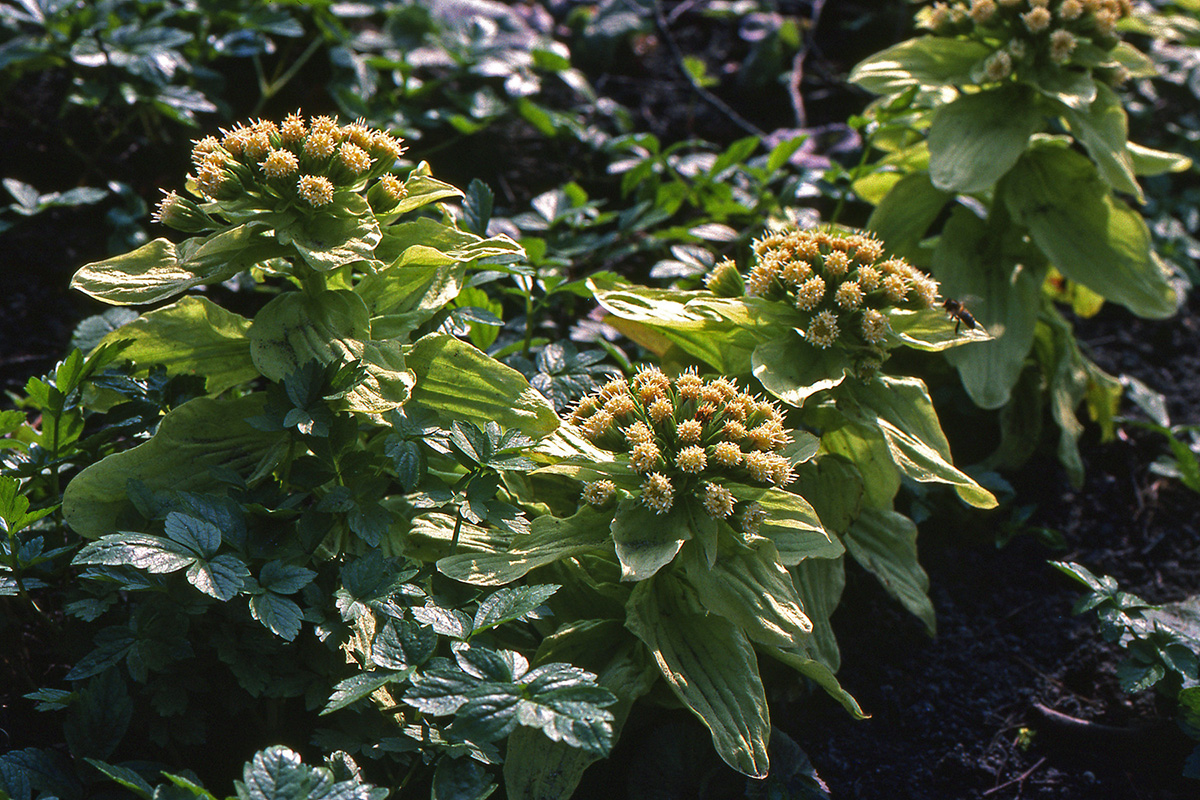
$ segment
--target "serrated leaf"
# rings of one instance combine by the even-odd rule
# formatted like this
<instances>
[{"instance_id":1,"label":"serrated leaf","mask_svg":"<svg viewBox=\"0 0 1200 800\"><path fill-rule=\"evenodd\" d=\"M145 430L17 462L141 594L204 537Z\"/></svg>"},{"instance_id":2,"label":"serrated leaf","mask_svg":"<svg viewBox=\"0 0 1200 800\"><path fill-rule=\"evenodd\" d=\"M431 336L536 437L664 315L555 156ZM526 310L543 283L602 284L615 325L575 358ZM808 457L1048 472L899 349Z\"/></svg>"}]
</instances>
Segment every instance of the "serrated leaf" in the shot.
<instances>
[{"instance_id":1,"label":"serrated leaf","mask_svg":"<svg viewBox=\"0 0 1200 800\"><path fill-rule=\"evenodd\" d=\"M389 619L376 634L371 646L371 662L384 669L402 670L421 666L431 658L436 649L438 640L436 632L428 626L423 626L412 620L401 620Z\"/></svg>"},{"instance_id":2,"label":"serrated leaf","mask_svg":"<svg viewBox=\"0 0 1200 800\"><path fill-rule=\"evenodd\" d=\"M413 617L423 625L430 625L436 633L443 636L449 636L456 639L465 639L472 632L472 619L465 613L457 609L444 608L438 605L431 600L424 607L414 607L412 611Z\"/></svg>"},{"instance_id":3,"label":"serrated leaf","mask_svg":"<svg viewBox=\"0 0 1200 800\"><path fill-rule=\"evenodd\" d=\"M189 548L165 538L147 534L127 532L109 535L87 545L72 559L72 564L127 565L143 569L153 574L163 574L177 571L190 565L196 560L196 553Z\"/></svg>"},{"instance_id":4,"label":"serrated leaf","mask_svg":"<svg viewBox=\"0 0 1200 800\"><path fill-rule=\"evenodd\" d=\"M240 558L231 554L222 554L207 560L198 559L189 567L186 576L190 583L202 592L223 602L230 600L245 586L245 580L249 575L249 571Z\"/></svg>"},{"instance_id":5,"label":"serrated leaf","mask_svg":"<svg viewBox=\"0 0 1200 800\"><path fill-rule=\"evenodd\" d=\"M270 591L251 596L249 606L252 617L260 622L266 628L287 641L293 641L301 629L302 612L299 606L290 599Z\"/></svg>"},{"instance_id":6,"label":"serrated leaf","mask_svg":"<svg viewBox=\"0 0 1200 800\"><path fill-rule=\"evenodd\" d=\"M358 674L337 683L327 705L321 710L320 715L328 714L346 707L369 696L379 689L388 684L405 680L412 674L412 668L400 671L380 670Z\"/></svg>"},{"instance_id":7,"label":"serrated leaf","mask_svg":"<svg viewBox=\"0 0 1200 800\"><path fill-rule=\"evenodd\" d=\"M259 752L244 767L242 781L235 784L239 798L243 800L306 800L311 786L309 771L303 764L299 755L285 746L276 745Z\"/></svg>"},{"instance_id":8,"label":"serrated leaf","mask_svg":"<svg viewBox=\"0 0 1200 800\"><path fill-rule=\"evenodd\" d=\"M144 800L151 800L154 792L153 788L135 771L126 767L110 764L95 758L84 759L92 766L115 782L129 790Z\"/></svg>"},{"instance_id":9,"label":"serrated leaf","mask_svg":"<svg viewBox=\"0 0 1200 800\"><path fill-rule=\"evenodd\" d=\"M221 531L213 524L189 515L174 511L169 513L164 524L166 534L172 539L198 555L207 558L215 554L221 543Z\"/></svg>"},{"instance_id":10,"label":"serrated leaf","mask_svg":"<svg viewBox=\"0 0 1200 800\"><path fill-rule=\"evenodd\" d=\"M473 634L509 622L525 617L539 607L561 587L555 583L535 586L507 587L494 592L482 601L475 615Z\"/></svg>"},{"instance_id":11,"label":"serrated leaf","mask_svg":"<svg viewBox=\"0 0 1200 800\"><path fill-rule=\"evenodd\" d=\"M491 795L498 787L490 773L480 763L468 758L452 758L446 757L439 761L434 773L431 791L431 800L483 800Z\"/></svg>"}]
</instances>

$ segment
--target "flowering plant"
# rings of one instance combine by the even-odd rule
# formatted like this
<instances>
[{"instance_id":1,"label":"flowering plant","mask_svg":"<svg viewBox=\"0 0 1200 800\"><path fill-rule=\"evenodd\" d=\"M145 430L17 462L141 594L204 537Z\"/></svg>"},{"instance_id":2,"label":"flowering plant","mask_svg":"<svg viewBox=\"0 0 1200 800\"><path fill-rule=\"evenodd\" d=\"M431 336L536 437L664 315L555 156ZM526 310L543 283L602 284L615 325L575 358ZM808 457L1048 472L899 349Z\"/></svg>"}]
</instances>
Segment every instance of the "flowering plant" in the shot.
<instances>
[{"instance_id":1,"label":"flowering plant","mask_svg":"<svg viewBox=\"0 0 1200 800\"><path fill-rule=\"evenodd\" d=\"M796 229L784 226L770 230L753 245L753 264L744 276L730 260L718 264L706 279L707 291L657 290L595 282L596 296L617 328L661 354L668 364L696 359L722 372L757 381L770 395L792 407L784 420L798 440L819 437L817 458L798 463L792 489L811 499L823 524L865 568L877 574L895 596L934 630L933 610L926 594L927 580L917 560L914 522L892 509L902 476L916 481L949 483L967 503L986 508L996 504L993 496L955 466L926 387L920 379L887 375L883 368L891 352L902 345L932 352L988 338L982 330L961 327L938 306L938 283L900 258L886 257L883 241L862 232ZM834 558L791 564L806 607L835 607L841 587L841 559ZM813 635L826 664L835 667L839 660L832 631L817 620Z\"/></svg>"},{"instance_id":2,"label":"flowering plant","mask_svg":"<svg viewBox=\"0 0 1200 800\"><path fill-rule=\"evenodd\" d=\"M909 39L863 61L852 70L851 81L882 96L868 111L870 143L884 154L855 175L855 192L877 206L867 226L885 239L897 254L920 260L952 296L973 296L972 313L993 339L947 352L973 402L984 410L1020 402L1026 409L1047 403L1061 430L1060 457L1076 482L1083 479L1076 441L1082 429L1074 410L1086 399L1093 416L1109 431L1120 387L1080 353L1069 324L1054 307L1055 299L1071 303L1078 314L1094 314L1105 300L1116 301L1141 317L1164 318L1173 314L1179 300L1178 283L1151 247L1151 235L1141 215L1117 194L1143 199L1137 177L1187 169L1190 160L1128 142L1128 118L1114 86L1129 77L1153 76L1152 62L1118 36L1118 22L1132 12L1126 0L977 0L932 5L918 13L918 23L931 34ZM1016 466L1039 437L1038 430L1013 427L1041 417L1041 413L1007 415L1002 443L987 465Z\"/></svg>"},{"instance_id":3,"label":"flowering plant","mask_svg":"<svg viewBox=\"0 0 1200 800\"><path fill-rule=\"evenodd\" d=\"M615 379L579 402L571 416L569 429L579 429L574 456L560 452L530 477L545 480L564 476L583 485L574 514L538 517L505 548L471 547L474 551L445 556L436 564L442 573L473 584L496 585L518 580L564 585L549 604L565 621L543 646L542 658L570 651L627 703L649 690L659 675L709 729L720 757L748 776L766 775L769 714L754 650L779 660L815 681L855 715L863 713L818 655L813 624L827 627L832 606L811 602L792 568L812 560L837 559L844 547L822 524L810 503L792 490L796 466L814 456L818 441L810 434L786 430L783 413L775 403L751 396L728 378L703 379L692 370L670 379L658 368L644 367L629 379Z\"/></svg>"}]
</instances>

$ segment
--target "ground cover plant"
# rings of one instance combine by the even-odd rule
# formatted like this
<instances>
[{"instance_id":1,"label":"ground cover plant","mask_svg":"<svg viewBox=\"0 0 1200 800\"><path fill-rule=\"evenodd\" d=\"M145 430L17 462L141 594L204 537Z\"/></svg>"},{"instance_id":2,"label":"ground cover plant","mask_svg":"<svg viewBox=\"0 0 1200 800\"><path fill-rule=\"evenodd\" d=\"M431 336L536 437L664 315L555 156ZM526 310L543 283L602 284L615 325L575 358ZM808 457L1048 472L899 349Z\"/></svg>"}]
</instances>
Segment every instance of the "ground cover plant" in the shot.
<instances>
[{"instance_id":1,"label":"ground cover plant","mask_svg":"<svg viewBox=\"0 0 1200 800\"><path fill-rule=\"evenodd\" d=\"M12 797L237 793L238 797L430 792L432 797L541 796L640 794L826 796L856 793L864 762L884 777L890 744L844 755L873 730L909 731L913 796L1124 792L1112 765L1039 775L1074 718L1049 709L1014 717L1002 688L985 696L986 749L967 752L974 732L932 702L1012 684L967 634L1001 624L977 592L1007 570L1021 574L994 594L1039 633L1039 669L1070 683L1048 642L1097 642L1088 621L1055 622L1072 604L1070 584L1031 598L1054 543L1075 548L1054 558L1087 585L1133 659L1112 689L1160 689L1160 717L1190 719L1195 640L1176 616L1145 624L1147 605L1087 571L1114 575L1144 598L1164 595L1130 569L1151 553L1186 553L1198 534L1193 517L1114 564L1104 542L1123 542L1118 504L1092 542L1069 492L1115 474L1077 418L1085 400L1102 433L1174 454L1147 473L1191 479L1188 405L1161 415L1137 377L1120 378L1151 422L1115 418L1119 373L1146 374L1082 345L1101 295L1154 317L1183 304L1187 219L1167 179L1186 165L1186 136L1129 148L1086 115L1161 114L1147 65L1186 57L1151 40L1135 90L1098 83L1132 48L1100 40L1110 16L1130 34L1188 42L1187 7L1165 17L1064 3L937 5L917 16L944 48L969 50L979 68L947 76L959 94L921 84L823 129L809 128L803 93L838 85L816 34L908 15L818 8L801 24L765 3L457 9L451 4L287 5L272 35L293 41L276 59L270 37L216 71L255 68L248 118L202 135L146 188L168 192L148 224L128 183L113 198L11 180L13 234L108 209L109 250L83 259L72 286L112 307L77 327L70 354L10 395L0 492L5 663L17 680L0 705L0 788ZM995 280L971 299L954 271L1008 269L1040 275L1033 347L1014 347L999 378L1022 401L979 410L966 352L991 360L1012 326L990 314L1008 288ZM937 121L994 112L996 93L1028 99L1045 128L1012 145L998 162L934 146ZM675 74L661 97L694 127L681 137L646 114L602 94L620 83L604 71L630 58ZM1078 166L1107 229L1060 200L1013 213L1011 172ZM1033 213L1049 207L1084 227L1100 289ZM902 83L915 69L884 36L836 67L860 78L895 68ZM913 667L909 651L934 649L989 677L947 691L945 674ZM732 87L791 103L787 127L737 104ZM972 218L1017 247L997 254L954 238ZM1077 26L1044 59L1038 8ZM1123 153L1160 163L1147 188L1121 182ZM569 160L516 183L532 143ZM1029 62L985 72L1007 40L1030 38ZM300 87L318 111L254 118ZM995 454L970 440L982 420L1004 433ZM1038 445L1042 415L1064 430L1054 453ZM1184 755L1148 780L1168 798ZM723 71L685 51L700 41L726 59ZM958 734L959 748L932 761L921 748ZM492 159L473 179L481 141L514 157ZM142 7L116 3L101 22L110 28ZM194 8L171 6L158 22L198 21ZM1026 459L1059 478L1038 482L1016 468ZM831 161L860 130L869 146ZM16 93L41 69L8 72ZM1109 98L1071 105L1068 90ZM47 61L45 75L88 67ZM1192 316L1167 324L1187 341ZM446 156L456 181L434 178ZM1188 555L1175 589L1188 594Z\"/></svg>"}]
</instances>

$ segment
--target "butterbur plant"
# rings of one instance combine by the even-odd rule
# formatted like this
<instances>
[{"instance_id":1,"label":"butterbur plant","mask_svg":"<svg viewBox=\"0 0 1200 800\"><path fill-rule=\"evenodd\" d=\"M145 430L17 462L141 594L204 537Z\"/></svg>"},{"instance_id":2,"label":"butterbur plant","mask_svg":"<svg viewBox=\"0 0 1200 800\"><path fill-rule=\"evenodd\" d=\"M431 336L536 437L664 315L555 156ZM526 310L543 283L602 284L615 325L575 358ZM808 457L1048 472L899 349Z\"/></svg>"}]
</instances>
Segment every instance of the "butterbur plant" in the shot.
<instances>
[{"instance_id":1,"label":"butterbur plant","mask_svg":"<svg viewBox=\"0 0 1200 800\"><path fill-rule=\"evenodd\" d=\"M1076 314L1093 315L1105 300L1120 303L1139 316L1160 319L1175 313L1179 284L1152 248L1151 233L1139 212L1118 195L1143 200L1137 177L1187 169L1190 160L1128 142L1128 119L1117 88L1126 78L1154 76L1152 62L1119 37L1119 21L1131 13L1130 3L1117 0L975 0L931 5L917 15L927 32L868 58L853 69L850 80L882 97L867 111L869 146L883 153L854 177L857 193L876 207L868 223L897 254L920 260L952 297L973 296L972 313L994 341L970 344L946 353L974 403L984 409L1014 408L1002 417L1002 442L987 464L1012 467L1024 461L1040 437L1041 408L1047 407L1061 430L1058 455L1074 481L1083 479L1076 441L1083 430L1075 411L1085 400L1092 416L1110 432L1119 392L1117 383L1084 357L1055 301L1071 304Z\"/></svg>"},{"instance_id":2,"label":"butterbur plant","mask_svg":"<svg viewBox=\"0 0 1200 800\"><path fill-rule=\"evenodd\" d=\"M379 761L392 785L402 785L425 764L436 765L432 781L483 780L465 757L496 764L498 743L519 727L598 757L612 745L611 695L590 673L555 658L530 664L537 645L520 627L536 617L553 589L514 587L488 597L447 587L430 563L481 541L502 544L530 529L526 510L506 482L535 466L523 451L561 424L552 407L520 374L439 329L470 268L506 271L521 255L513 241L464 233L436 203L462 195L420 166L400 176L401 142L362 124L294 115L280 123L254 122L196 142L187 198L170 192L159 205L158 220L190 237L156 240L130 253L82 267L73 285L116 306L169 301L111 331L87 360L76 353L47 381L30 381L31 403L45 409L42 436L23 435L25 454L45 462L0 484L5 537L0 589L33 608L51 562L83 569L68 612L95 625L90 649L71 653L70 689L45 688L33 696L45 709L67 712L69 729L99 719L71 752L74 760L120 754L133 712L146 696L156 716L139 726L159 748L205 741L217 709L267 701L293 713L325 707L334 723L316 739ZM250 275L270 299L248 318L190 291L240 274ZM73 443L91 439L87 426L110 423L132 393L151 401L155 390L163 397L134 409L147 419L109 435L93 455ZM61 497L60 519L78 536L67 555L40 536ZM410 710L379 715L371 696L394 696ZM187 381L187 392L166 393L173 381ZM380 737L396 744L384 752L373 746Z\"/></svg>"},{"instance_id":3,"label":"butterbur plant","mask_svg":"<svg viewBox=\"0 0 1200 800\"><path fill-rule=\"evenodd\" d=\"M473 551L446 556L436 563L441 573L477 585L498 585L524 578L528 584L561 583L563 588L548 604L563 621L542 644L542 659L563 651L583 658L627 707L660 680L709 728L716 751L730 765L749 776L764 777L768 769L769 714L756 652L778 660L817 683L857 716L863 713L815 652L812 613L825 625L830 607L807 603L791 569L804 562L838 558L844 546L825 529L809 501L786 488L794 483L794 467L815 455L815 437L786 430L780 407L723 377L704 379L691 370L670 378L657 367L644 367L628 378L615 378L578 402L569 420L575 433L558 434L551 463L529 474L536 481L568 477L575 487L565 495L574 514L539 516L503 549L476 542ZM560 751L556 757L536 741L525 746L520 760L510 752L509 766L525 780L538 773L522 759L564 776L569 791L588 762Z\"/></svg>"},{"instance_id":4,"label":"butterbur plant","mask_svg":"<svg viewBox=\"0 0 1200 800\"><path fill-rule=\"evenodd\" d=\"M938 283L902 259L885 255L885 243L867 233L832 230L800 230L787 225L772 229L754 243L751 267L743 273L729 260L716 265L706 281L707 291L655 290L595 282L596 295L613 325L661 355L666 363L701 362L721 373L753 381L791 409L779 423L820 441L816 456L781 483L811 499L826 530L836 534L846 550L933 630L933 609L927 595L927 579L917 560L915 523L892 508L902 479L950 484L967 503L986 508L996 504L992 495L954 465L925 383L916 378L890 375L884 369L890 352L901 345L933 352L987 338L982 331L961 327L940 308ZM796 565L797 586L806 596L805 608L836 605L841 589L841 561L836 558ZM813 631L825 664L836 668L838 657L831 630L818 623Z\"/></svg>"}]
</instances>

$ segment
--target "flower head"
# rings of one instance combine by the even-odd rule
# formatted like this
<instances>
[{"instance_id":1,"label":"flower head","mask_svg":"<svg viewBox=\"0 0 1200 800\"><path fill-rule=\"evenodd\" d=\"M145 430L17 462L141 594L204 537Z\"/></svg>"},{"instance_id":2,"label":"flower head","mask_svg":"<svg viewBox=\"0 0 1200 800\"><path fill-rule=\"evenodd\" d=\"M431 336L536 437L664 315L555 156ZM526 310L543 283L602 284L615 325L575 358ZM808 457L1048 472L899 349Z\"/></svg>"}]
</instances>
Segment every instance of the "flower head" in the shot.
<instances>
[{"instance_id":1,"label":"flower head","mask_svg":"<svg viewBox=\"0 0 1200 800\"><path fill-rule=\"evenodd\" d=\"M611 480L604 479L591 482L584 483L583 497L584 501L590 505L598 507L608 504L614 496L616 491L616 486Z\"/></svg>"},{"instance_id":2,"label":"flower head","mask_svg":"<svg viewBox=\"0 0 1200 800\"><path fill-rule=\"evenodd\" d=\"M299 166L299 160L295 154L287 150L280 149L271 151L264 161L260 165L267 177L274 179L281 179L290 178L298 172Z\"/></svg>"},{"instance_id":3,"label":"flower head","mask_svg":"<svg viewBox=\"0 0 1200 800\"><path fill-rule=\"evenodd\" d=\"M812 344L823 349L832 345L837 339L839 332L837 316L832 311L826 310L817 313L809 324L804 337Z\"/></svg>"},{"instance_id":4,"label":"flower head","mask_svg":"<svg viewBox=\"0 0 1200 800\"><path fill-rule=\"evenodd\" d=\"M707 514L712 517L720 519L725 519L731 516L734 510L734 499L732 493L724 487L712 482L704 483L702 504Z\"/></svg>"},{"instance_id":5,"label":"flower head","mask_svg":"<svg viewBox=\"0 0 1200 800\"><path fill-rule=\"evenodd\" d=\"M668 477L660 473L655 472L648 475L641 485L641 502L657 514L663 514L671 509L674 499L674 486Z\"/></svg>"},{"instance_id":6,"label":"flower head","mask_svg":"<svg viewBox=\"0 0 1200 800\"><path fill-rule=\"evenodd\" d=\"M298 194L310 205L316 209L333 203L334 187L331 181L324 176L304 175L299 180L297 187Z\"/></svg>"}]
</instances>

